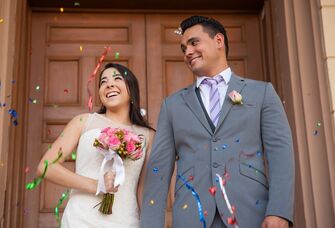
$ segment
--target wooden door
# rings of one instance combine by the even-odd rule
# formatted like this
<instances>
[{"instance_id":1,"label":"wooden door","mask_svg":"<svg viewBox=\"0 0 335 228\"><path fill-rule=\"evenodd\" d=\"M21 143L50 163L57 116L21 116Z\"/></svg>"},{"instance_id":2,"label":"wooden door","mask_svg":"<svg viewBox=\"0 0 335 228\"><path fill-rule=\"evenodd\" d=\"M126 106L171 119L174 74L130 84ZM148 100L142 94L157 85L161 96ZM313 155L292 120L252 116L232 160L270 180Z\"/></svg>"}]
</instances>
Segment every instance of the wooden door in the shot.
<instances>
[{"instance_id":1,"label":"wooden door","mask_svg":"<svg viewBox=\"0 0 335 228\"><path fill-rule=\"evenodd\" d=\"M63 14L33 13L32 22L31 63L30 75L29 108L27 159L26 164L31 170L26 177L26 183L34 178L37 164L48 147L62 131L64 127L71 118L80 113L88 112L87 102L89 97L86 88L88 79L95 67L100 56L105 51L104 46L111 45L111 51L104 62L113 61L129 66L138 78L142 94L146 94L145 57L145 39L144 15L108 14ZM57 227L54 213L54 209L65 188L58 186L47 181L43 181L40 187L25 193L25 208L24 227ZM96 85L93 83L90 88L94 95L93 102L96 111L98 106ZM67 168L74 170L74 161L70 158L64 163ZM142 99L142 105L146 107L146 99ZM119 51L119 56L114 55Z\"/></svg>"},{"instance_id":2,"label":"wooden door","mask_svg":"<svg viewBox=\"0 0 335 228\"><path fill-rule=\"evenodd\" d=\"M183 61L183 56L180 47L180 36L174 34L174 30L179 27L180 22L187 17L192 15L159 15L147 15L146 19L147 23L146 35L147 51L147 59L148 101L149 119L151 123L156 123L158 118L161 101L167 96L183 88L192 83L195 79L192 73L186 66ZM226 27L229 43L229 53L228 62L233 71L238 74L250 78L261 80L265 80L262 70L262 65L260 31L258 15L228 15L207 15L220 21ZM176 174L174 172L170 187L166 215L166 227L172 227L172 206L174 199L174 186Z\"/></svg>"},{"instance_id":3,"label":"wooden door","mask_svg":"<svg viewBox=\"0 0 335 228\"><path fill-rule=\"evenodd\" d=\"M156 127L160 104L163 98L188 85L194 81L194 77L184 64L179 42L180 37L173 33L182 20L191 15L181 14L168 15L122 14L75 14L33 13L32 23L31 64L30 75L28 140L26 155L26 165L32 170L26 174L26 182L31 181L35 176L34 170L43 154L55 138L60 135L67 122L74 116L88 111L87 105L88 97L86 90L86 83L105 47L111 45L112 50L107 57L105 62L112 61L121 63L131 68L140 81L141 99L141 106L147 109L148 121ZM220 20L226 26L230 43L229 63L236 73L257 79L263 79L258 15L230 15L208 15ZM25 193L25 208L24 227L57 227L54 213L54 209L65 188L53 184L44 180L39 188ZM171 218L173 198L173 194L169 193L166 221L166 227L171 227ZM91 85L91 89L94 95L94 106L96 111L99 105L96 93L96 85ZM64 163L67 168L74 170L74 162L70 158ZM174 175L170 189L174 188L175 177ZM116 51L120 53L119 58L115 56Z\"/></svg>"}]
</instances>

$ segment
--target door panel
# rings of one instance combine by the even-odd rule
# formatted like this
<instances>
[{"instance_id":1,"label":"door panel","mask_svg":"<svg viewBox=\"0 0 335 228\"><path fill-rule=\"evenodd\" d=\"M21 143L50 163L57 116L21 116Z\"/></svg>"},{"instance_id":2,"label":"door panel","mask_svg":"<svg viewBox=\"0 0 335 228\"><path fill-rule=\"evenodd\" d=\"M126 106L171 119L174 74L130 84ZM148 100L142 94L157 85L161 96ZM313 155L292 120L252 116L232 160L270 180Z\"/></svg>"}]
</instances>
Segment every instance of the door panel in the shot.
<instances>
[{"instance_id":1,"label":"door panel","mask_svg":"<svg viewBox=\"0 0 335 228\"><path fill-rule=\"evenodd\" d=\"M69 120L79 113L88 112L87 104L88 98L86 84L106 45L111 45L112 50L102 64L112 61L128 66L135 74L139 80L141 95L141 106L147 109L147 118L155 128L161 102L165 97L194 82L194 76L184 63L179 43L180 37L173 33L182 20L190 15L182 14L156 15L146 14L81 14L33 13L32 22L32 36L31 51L30 84L29 99L37 101L29 103L28 144L26 154L26 167L36 167L43 154L54 140L58 137ZM245 14L239 15L225 14L211 16L220 20L226 26L230 43L229 63L233 70L238 74L256 79L263 79L258 20L258 16ZM54 213L54 209L65 188L51 183L47 181L43 181L40 187L32 191L27 191L25 197L25 214L24 227L57 227ZM171 181L166 220L166 227L172 227L171 222L175 173ZM97 94L98 82L89 85L93 95L94 110L98 110L100 103ZM74 171L74 162L69 157L64 165ZM26 177L26 182L31 181L35 176L35 172L29 172ZM119 58L114 57L116 52L120 53ZM35 86L41 86L38 91Z\"/></svg>"}]
</instances>

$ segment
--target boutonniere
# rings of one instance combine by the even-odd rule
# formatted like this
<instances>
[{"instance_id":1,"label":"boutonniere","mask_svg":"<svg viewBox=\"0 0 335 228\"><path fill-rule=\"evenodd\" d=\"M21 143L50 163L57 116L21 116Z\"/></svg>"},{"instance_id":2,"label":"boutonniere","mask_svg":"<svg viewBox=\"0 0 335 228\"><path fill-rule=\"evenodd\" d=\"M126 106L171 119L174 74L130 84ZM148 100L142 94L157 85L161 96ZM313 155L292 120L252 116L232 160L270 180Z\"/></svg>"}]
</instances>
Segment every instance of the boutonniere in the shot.
<instances>
[{"instance_id":1,"label":"boutonniere","mask_svg":"<svg viewBox=\"0 0 335 228\"><path fill-rule=\"evenodd\" d=\"M242 95L236 91L234 90L232 91L228 94L228 95L235 106L236 105L241 105L243 104L242 99Z\"/></svg>"}]
</instances>

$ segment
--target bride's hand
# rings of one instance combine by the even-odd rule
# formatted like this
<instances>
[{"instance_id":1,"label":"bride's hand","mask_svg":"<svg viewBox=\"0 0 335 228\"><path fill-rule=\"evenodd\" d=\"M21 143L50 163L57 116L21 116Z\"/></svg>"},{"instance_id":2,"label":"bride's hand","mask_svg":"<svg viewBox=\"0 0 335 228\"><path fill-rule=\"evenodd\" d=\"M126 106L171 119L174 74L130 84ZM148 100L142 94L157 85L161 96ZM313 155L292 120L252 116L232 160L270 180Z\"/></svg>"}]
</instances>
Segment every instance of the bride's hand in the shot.
<instances>
[{"instance_id":1,"label":"bride's hand","mask_svg":"<svg viewBox=\"0 0 335 228\"><path fill-rule=\"evenodd\" d=\"M115 171L109 171L104 174L104 179L106 190L106 192L112 193L116 193L118 190L119 185L114 187L114 185L116 173Z\"/></svg>"}]
</instances>

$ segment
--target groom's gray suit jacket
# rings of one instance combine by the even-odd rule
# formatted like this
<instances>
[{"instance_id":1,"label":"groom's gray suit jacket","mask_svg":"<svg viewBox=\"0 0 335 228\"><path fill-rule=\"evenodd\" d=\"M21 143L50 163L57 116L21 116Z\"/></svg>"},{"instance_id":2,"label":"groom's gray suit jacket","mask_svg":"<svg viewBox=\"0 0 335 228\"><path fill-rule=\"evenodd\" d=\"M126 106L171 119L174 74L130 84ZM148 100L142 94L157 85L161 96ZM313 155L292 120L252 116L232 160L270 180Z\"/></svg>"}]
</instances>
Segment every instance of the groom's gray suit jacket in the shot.
<instances>
[{"instance_id":1,"label":"groom's gray suit jacket","mask_svg":"<svg viewBox=\"0 0 335 228\"><path fill-rule=\"evenodd\" d=\"M217 126L213 132L195 91L195 85L190 86L165 99L162 103L157 131L148 165L141 215L141 228L164 228L166 201L171 177L176 161L177 173L186 179L199 195L207 226L212 224L217 208L226 226L231 226L226 222L230 214L216 177L217 173L226 180L225 186L228 199L236 209L236 216L239 227L246 228L259 228L266 215L277 215L292 222L294 194L294 159L292 147L291 131L281 102L274 89L270 83L244 79L233 74L228 85L227 94L234 90L240 93L243 98L243 105L234 104L227 95L222 107L221 115ZM173 207L173 227L203 227L199 219L199 213L196 198L181 180L177 179L175 189L175 199ZM216 187L216 192L214 197L209 191L209 187Z\"/></svg>"}]
</instances>

